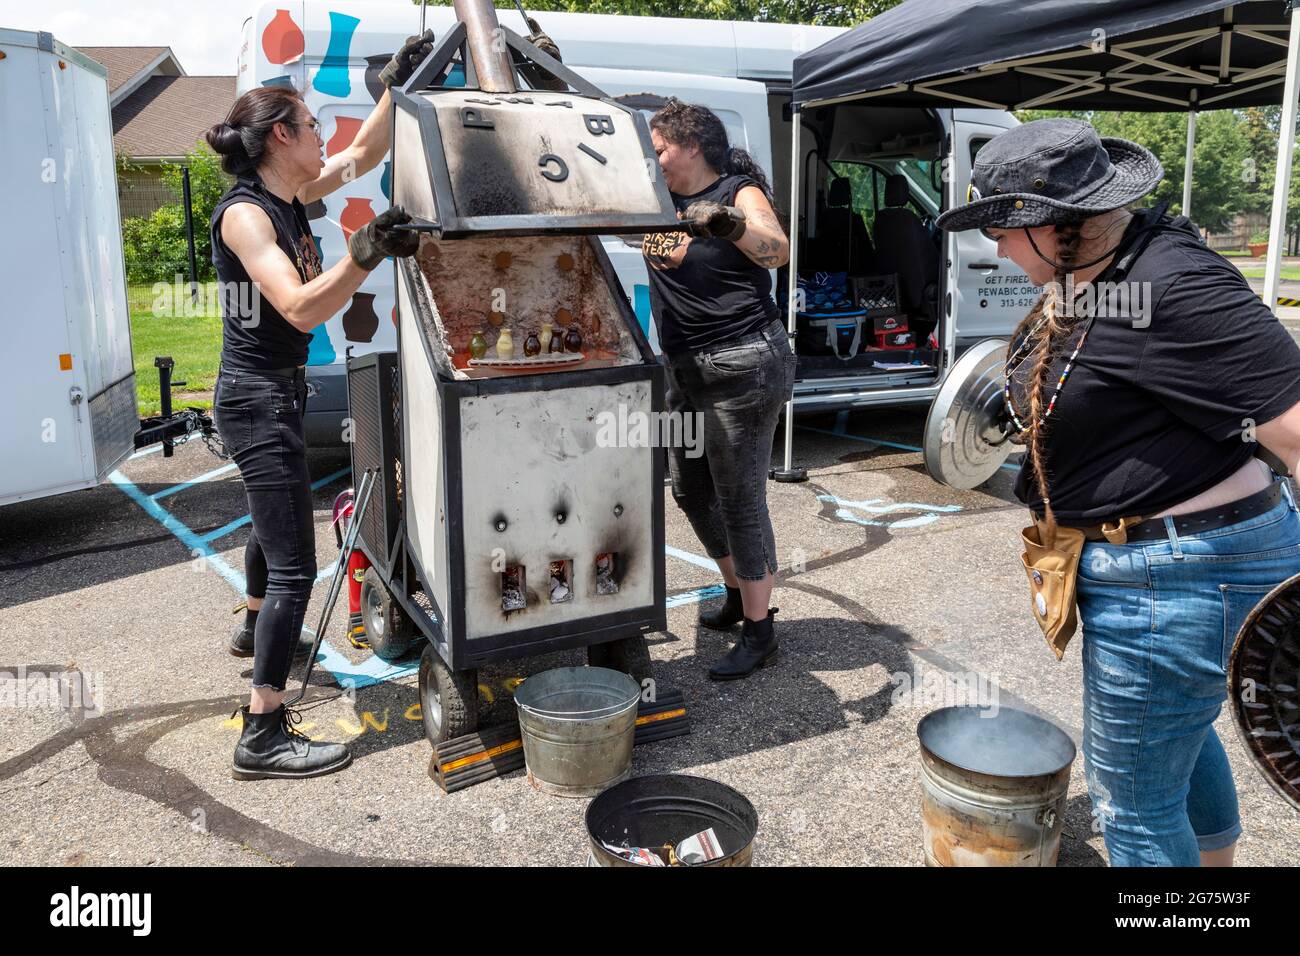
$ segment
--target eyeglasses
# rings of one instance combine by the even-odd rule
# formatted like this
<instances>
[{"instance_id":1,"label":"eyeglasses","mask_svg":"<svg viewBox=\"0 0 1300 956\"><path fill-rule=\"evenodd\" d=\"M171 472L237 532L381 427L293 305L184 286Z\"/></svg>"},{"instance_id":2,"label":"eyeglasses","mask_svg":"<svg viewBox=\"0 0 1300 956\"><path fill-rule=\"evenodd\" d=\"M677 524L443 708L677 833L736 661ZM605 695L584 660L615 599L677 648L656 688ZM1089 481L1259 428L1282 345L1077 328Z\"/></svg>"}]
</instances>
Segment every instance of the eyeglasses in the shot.
<instances>
[{"instance_id":1,"label":"eyeglasses","mask_svg":"<svg viewBox=\"0 0 1300 956\"><path fill-rule=\"evenodd\" d=\"M991 234L986 227L980 227L979 232L987 239L995 244L999 241L999 237L996 237Z\"/></svg>"},{"instance_id":2,"label":"eyeglasses","mask_svg":"<svg viewBox=\"0 0 1300 956\"><path fill-rule=\"evenodd\" d=\"M321 134L321 125L318 119L313 118L310 122L295 122L290 125L302 127L307 127L311 128L314 134L319 138Z\"/></svg>"}]
</instances>

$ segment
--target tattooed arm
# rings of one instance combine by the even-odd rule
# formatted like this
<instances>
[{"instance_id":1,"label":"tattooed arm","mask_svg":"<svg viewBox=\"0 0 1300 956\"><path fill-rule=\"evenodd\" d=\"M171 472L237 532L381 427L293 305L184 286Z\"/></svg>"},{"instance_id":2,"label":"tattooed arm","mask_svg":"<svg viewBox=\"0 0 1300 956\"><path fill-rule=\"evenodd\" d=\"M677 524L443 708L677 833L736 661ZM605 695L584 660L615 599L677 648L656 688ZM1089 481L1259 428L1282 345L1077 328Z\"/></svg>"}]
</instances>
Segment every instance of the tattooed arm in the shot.
<instances>
[{"instance_id":1,"label":"tattooed arm","mask_svg":"<svg viewBox=\"0 0 1300 956\"><path fill-rule=\"evenodd\" d=\"M746 186L738 191L734 200L736 207L743 211L746 217L746 230L734 244L753 261L764 268L774 269L786 264L789 258L789 242L769 201L760 189L754 186Z\"/></svg>"}]
</instances>

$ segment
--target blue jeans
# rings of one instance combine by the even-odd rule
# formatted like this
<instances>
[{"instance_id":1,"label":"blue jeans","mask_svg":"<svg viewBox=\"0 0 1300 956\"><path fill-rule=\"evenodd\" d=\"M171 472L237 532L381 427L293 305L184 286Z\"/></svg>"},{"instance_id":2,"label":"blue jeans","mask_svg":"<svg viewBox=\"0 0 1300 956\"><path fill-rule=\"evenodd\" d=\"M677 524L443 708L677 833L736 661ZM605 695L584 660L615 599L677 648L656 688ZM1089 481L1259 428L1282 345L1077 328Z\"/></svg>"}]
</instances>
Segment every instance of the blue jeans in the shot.
<instances>
[{"instance_id":1,"label":"blue jeans","mask_svg":"<svg viewBox=\"0 0 1300 956\"><path fill-rule=\"evenodd\" d=\"M306 384L301 370L291 379L258 372L222 367L214 390L213 417L226 449L239 468L247 496L252 528L245 548L246 594L264 600L254 631L253 687L283 691L291 669L316 574L314 514L304 435Z\"/></svg>"},{"instance_id":2,"label":"blue jeans","mask_svg":"<svg viewBox=\"0 0 1300 956\"><path fill-rule=\"evenodd\" d=\"M1167 539L1119 546L1088 542L1079 561L1078 602L1083 631L1084 751L1087 780L1096 826L1101 827L1111 866L1198 866L1200 852L1231 846L1241 834L1236 793L1226 753L1212 725L1226 697L1226 667L1234 639L1246 616L1268 591L1300 570L1300 518L1290 486L1284 488L1283 500L1269 512L1214 531L1180 537L1166 518Z\"/></svg>"}]
</instances>

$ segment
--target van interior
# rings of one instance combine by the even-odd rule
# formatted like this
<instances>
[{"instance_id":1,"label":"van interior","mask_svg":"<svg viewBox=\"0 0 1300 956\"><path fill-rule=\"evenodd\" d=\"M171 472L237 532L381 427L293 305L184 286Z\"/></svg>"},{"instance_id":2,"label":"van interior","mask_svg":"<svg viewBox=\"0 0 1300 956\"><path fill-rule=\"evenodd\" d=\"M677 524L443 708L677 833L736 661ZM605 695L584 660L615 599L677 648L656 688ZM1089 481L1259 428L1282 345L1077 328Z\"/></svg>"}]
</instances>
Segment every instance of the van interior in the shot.
<instances>
[{"instance_id":1,"label":"van interior","mask_svg":"<svg viewBox=\"0 0 1300 956\"><path fill-rule=\"evenodd\" d=\"M937 380L942 349L940 311L944 299L943 236L934 223L943 206L943 126L931 110L844 103L802 113L803 194L798 229L799 310L796 341L800 381L879 375L881 387ZM774 157L782 157L773 170L779 210L789 219L790 101L771 98ZM785 305L787 268L778 272L778 304Z\"/></svg>"}]
</instances>

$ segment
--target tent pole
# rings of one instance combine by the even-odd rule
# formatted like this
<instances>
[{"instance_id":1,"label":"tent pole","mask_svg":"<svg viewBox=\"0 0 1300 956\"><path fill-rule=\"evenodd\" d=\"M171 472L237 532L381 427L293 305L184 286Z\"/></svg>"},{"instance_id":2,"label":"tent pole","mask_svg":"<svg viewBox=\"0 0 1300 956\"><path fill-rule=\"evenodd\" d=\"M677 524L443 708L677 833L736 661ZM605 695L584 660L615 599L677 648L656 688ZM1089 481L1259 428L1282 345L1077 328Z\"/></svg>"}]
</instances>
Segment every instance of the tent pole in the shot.
<instances>
[{"instance_id":1,"label":"tent pole","mask_svg":"<svg viewBox=\"0 0 1300 956\"><path fill-rule=\"evenodd\" d=\"M1297 70L1300 51L1300 16L1293 10L1291 14L1287 61L1279 133L1274 193L1270 221L1270 230L1263 298L1266 305L1276 314L1283 240L1286 233L1286 218L1294 147L1297 107Z\"/></svg>"},{"instance_id":2,"label":"tent pole","mask_svg":"<svg viewBox=\"0 0 1300 956\"><path fill-rule=\"evenodd\" d=\"M1193 108L1188 113L1188 120L1186 144L1185 169L1181 215L1191 218L1194 151L1196 132L1197 111Z\"/></svg>"},{"instance_id":3,"label":"tent pole","mask_svg":"<svg viewBox=\"0 0 1300 956\"><path fill-rule=\"evenodd\" d=\"M798 105L792 103L791 119L792 125L792 138L790 172L791 188L790 211L790 252L787 269L787 328L791 352L795 350L796 334L799 225L800 201L803 187L801 180L803 165L800 160L801 148L801 115ZM772 471L770 477L779 482L793 483L807 480L806 469L792 467L794 415L794 404L792 395L785 408L784 457L783 467Z\"/></svg>"}]
</instances>

